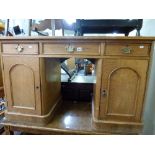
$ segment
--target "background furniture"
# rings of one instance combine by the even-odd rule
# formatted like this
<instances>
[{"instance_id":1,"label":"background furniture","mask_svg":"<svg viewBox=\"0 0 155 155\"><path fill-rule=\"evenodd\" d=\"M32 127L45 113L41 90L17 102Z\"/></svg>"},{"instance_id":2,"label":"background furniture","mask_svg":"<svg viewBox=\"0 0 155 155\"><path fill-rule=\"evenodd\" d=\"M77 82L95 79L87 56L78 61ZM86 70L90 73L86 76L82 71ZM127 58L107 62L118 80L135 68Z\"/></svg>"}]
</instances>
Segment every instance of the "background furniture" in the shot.
<instances>
[{"instance_id":1,"label":"background furniture","mask_svg":"<svg viewBox=\"0 0 155 155\"><path fill-rule=\"evenodd\" d=\"M31 133L31 129L37 130L45 130L49 133L55 131L67 134L72 133L89 134L103 134L107 133L116 134L136 134L141 132L143 125L143 113L144 103L148 77L148 73L151 57L151 52L154 52L154 42L155 38L141 37L43 37L13 38L0 38L1 47L4 81L7 104L6 118L3 123L7 132L8 133L15 128L26 129ZM94 85L92 102L78 102L77 104L63 100L61 97L61 92L60 63L63 58L82 58L93 59L95 66L96 82Z\"/></svg>"},{"instance_id":2,"label":"background furniture","mask_svg":"<svg viewBox=\"0 0 155 155\"><path fill-rule=\"evenodd\" d=\"M55 30L59 30L62 29L62 33L63 37L65 35L64 32L65 30L69 30L74 31L74 35L81 36L82 36L85 34L110 34L114 33L119 34L123 34L126 36L128 36L131 31L136 30L137 30L137 36L140 36L140 31L142 27L143 21L142 19L76 19L76 22L71 24L69 24L63 19L46 19L37 24L31 24L32 26L32 30L36 31L40 35L48 35L43 33L40 31L44 31L46 29L51 29L52 31L52 36L55 36Z\"/></svg>"},{"instance_id":3,"label":"background furniture","mask_svg":"<svg viewBox=\"0 0 155 155\"><path fill-rule=\"evenodd\" d=\"M105 19L100 20L86 19L77 19L76 22L76 28L75 30L77 35L83 36L83 34L90 33L88 34L96 33L94 34L103 33L105 34L110 33L122 33L126 35L124 36L128 36L130 32L134 30L135 28L137 31L137 36L140 36L140 30L142 27L143 20L141 19L131 19L133 20L125 19L127 20L119 19L111 19L103 20Z\"/></svg>"},{"instance_id":4,"label":"background furniture","mask_svg":"<svg viewBox=\"0 0 155 155\"><path fill-rule=\"evenodd\" d=\"M67 65L63 62L62 64L61 62L61 69L63 69L69 77L68 78L68 82L72 82L71 81L75 76L76 72L76 68L72 69L69 69Z\"/></svg>"},{"instance_id":5,"label":"background furniture","mask_svg":"<svg viewBox=\"0 0 155 155\"><path fill-rule=\"evenodd\" d=\"M2 34L3 36L4 32L5 26L3 22L0 20L0 34Z\"/></svg>"},{"instance_id":6,"label":"background furniture","mask_svg":"<svg viewBox=\"0 0 155 155\"><path fill-rule=\"evenodd\" d=\"M87 101L91 102L92 98L93 90L93 83L79 83L81 82L77 83L73 82L70 83L64 82L61 83L61 88L62 96L64 100L76 102L80 101L82 102Z\"/></svg>"}]
</instances>

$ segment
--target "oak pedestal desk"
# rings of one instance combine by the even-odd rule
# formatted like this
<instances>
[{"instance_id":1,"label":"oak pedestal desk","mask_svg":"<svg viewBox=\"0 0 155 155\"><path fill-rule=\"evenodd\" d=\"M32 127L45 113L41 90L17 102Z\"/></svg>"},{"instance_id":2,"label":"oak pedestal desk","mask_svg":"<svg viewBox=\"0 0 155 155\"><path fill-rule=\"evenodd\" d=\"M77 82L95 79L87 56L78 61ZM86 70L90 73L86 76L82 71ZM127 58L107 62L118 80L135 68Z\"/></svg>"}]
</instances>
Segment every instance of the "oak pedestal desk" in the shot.
<instances>
[{"instance_id":1,"label":"oak pedestal desk","mask_svg":"<svg viewBox=\"0 0 155 155\"><path fill-rule=\"evenodd\" d=\"M2 37L0 40L0 44L2 56L2 67L4 86L7 103L7 110L5 114L5 118L2 123L4 126L7 134L9 134L16 130L39 134L140 134L143 127L143 115L145 96L147 88L147 82L149 79L149 70L151 55L154 49L154 42L155 38L143 37L27 37L23 38L15 37ZM76 104L63 101L61 97L61 73L60 60L62 59L73 58L86 58L92 60L95 64L96 83L94 85L93 95L91 104L83 103Z\"/></svg>"}]
</instances>

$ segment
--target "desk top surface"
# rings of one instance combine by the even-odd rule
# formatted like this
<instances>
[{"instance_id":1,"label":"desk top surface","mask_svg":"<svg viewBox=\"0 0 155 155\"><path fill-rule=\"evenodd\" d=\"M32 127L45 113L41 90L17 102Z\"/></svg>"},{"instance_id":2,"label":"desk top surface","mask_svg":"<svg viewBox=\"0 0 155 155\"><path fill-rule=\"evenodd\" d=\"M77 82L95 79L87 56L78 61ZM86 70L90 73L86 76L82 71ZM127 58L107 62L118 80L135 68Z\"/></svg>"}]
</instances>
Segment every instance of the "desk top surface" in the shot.
<instances>
[{"instance_id":1,"label":"desk top surface","mask_svg":"<svg viewBox=\"0 0 155 155\"><path fill-rule=\"evenodd\" d=\"M84 40L82 39L87 40L148 40L152 41L155 40L155 36L153 37L154 36L150 37L145 37L147 36L143 37L142 36L140 37L132 36L130 37L122 37L114 36L116 37L112 36L47 36L41 37L43 36L39 37L41 36L19 36L15 37L17 36L12 37L8 36L9 37L5 36L7 37L0 37L0 41L3 40L21 40L19 39L26 40Z\"/></svg>"}]
</instances>

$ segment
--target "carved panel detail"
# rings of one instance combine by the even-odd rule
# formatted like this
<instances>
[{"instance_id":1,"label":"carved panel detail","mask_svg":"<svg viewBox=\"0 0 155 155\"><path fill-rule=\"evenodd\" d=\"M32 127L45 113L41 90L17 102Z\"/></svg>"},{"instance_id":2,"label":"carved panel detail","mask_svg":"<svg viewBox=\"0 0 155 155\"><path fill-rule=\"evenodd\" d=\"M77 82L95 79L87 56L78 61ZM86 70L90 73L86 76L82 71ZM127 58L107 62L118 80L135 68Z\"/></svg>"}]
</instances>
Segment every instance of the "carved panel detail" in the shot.
<instances>
[{"instance_id":1,"label":"carved panel detail","mask_svg":"<svg viewBox=\"0 0 155 155\"><path fill-rule=\"evenodd\" d=\"M132 116L134 116L136 112L136 108L137 100L139 85L140 78L137 72L131 68L126 67L122 67L114 70L110 73L108 80L108 94L107 99L108 97L107 104L108 103L106 111L107 115Z\"/></svg>"},{"instance_id":2,"label":"carved panel detail","mask_svg":"<svg viewBox=\"0 0 155 155\"><path fill-rule=\"evenodd\" d=\"M34 71L28 66L21 64L15 64L17 65L13 65L9 71L10 82L11 86L11 94L13 107L19 108L30 109L34 109L34 111L36 106L35 93L35 80Z\"/></svg>"}]
</instances>

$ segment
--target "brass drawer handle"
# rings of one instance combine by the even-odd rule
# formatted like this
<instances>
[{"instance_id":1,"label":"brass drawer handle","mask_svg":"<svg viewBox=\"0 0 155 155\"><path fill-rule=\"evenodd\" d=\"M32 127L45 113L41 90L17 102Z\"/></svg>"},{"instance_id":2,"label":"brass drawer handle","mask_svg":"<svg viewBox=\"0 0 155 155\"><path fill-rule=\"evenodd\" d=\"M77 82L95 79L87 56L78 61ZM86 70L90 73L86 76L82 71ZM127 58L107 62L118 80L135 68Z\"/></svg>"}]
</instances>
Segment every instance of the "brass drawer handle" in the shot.
<instances>
[{"instance_id":1,"label":"brass drawer handle","mask_svg":"<svg viewBox=\"0 0 155 155\"><path fill-rule=\"evenodd\" d=\"M24 48L24 47L18 44L16 48L15 49L19 52L23 52Z\"/></svg>"},{"instance_id":2,"label":"brass drawer handle","mask_svg":"<svg viewBox=\"0 0 155 155\"><path fill-rule=\"evenodd\" d=\"M75 48L73 45L69 45L67 46L66 47L66 51L70 53L74 52Z\"/></svg>"},{"instance_id":3,"label":"brass drawer handle","mask_svg":"<svg viewBox=\"0 0 155 155\"><path fill-rule=\"evenodd\" d=\"M121 49L122 53L126 54L130 54L133 50L129 47L125 47Z\"/></svg>"}]
</instances>

